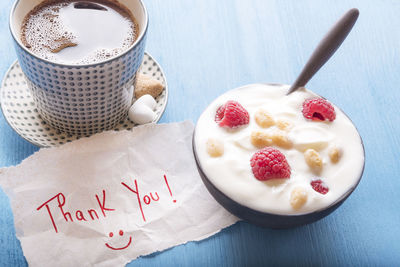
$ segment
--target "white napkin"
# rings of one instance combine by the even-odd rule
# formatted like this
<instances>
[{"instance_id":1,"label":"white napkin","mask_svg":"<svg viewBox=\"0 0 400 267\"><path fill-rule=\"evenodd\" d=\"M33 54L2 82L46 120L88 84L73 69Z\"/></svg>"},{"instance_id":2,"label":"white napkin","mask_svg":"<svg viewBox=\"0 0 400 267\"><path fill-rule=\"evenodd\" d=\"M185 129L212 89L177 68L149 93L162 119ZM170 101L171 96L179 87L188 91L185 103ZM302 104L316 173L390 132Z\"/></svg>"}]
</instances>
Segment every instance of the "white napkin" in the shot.
<instances>
[{"instance_id":1,"label":"white napkin","mask_svg":"<svg viewBox=\"0 0 400 267\"><path fill-rule=\"evenodd\" d=\"M236 222L237 218L226 211L213 199L204 186L197 171L192 151L193 124L189 122L168 124L139 126L130 131L116 132L107 132L72 142L57 148L43 149L26 159L19 166L0 169L0 184L9 197L12 207L17 235L28 263L33 266L88 266L92 265L109 266L123 265L140 256L163 250L189 241L205 239Z\"/></svg>"}]
</instances>

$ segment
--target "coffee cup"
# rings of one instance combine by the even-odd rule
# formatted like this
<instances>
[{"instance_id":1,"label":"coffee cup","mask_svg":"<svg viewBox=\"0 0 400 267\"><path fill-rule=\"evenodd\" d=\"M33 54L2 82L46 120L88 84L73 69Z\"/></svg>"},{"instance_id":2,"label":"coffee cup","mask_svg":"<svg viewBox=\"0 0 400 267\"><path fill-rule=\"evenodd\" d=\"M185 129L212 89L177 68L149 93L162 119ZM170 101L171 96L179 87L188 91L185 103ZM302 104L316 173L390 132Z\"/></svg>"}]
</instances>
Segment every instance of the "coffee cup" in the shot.
<instances>
[{"instance_id":1,"label":"coffee cup","mask_svg":"<svg viewBox=\"0 0 400 267\"><path fill-rule=\"evenodd\" d=\"M43 1L39 0L17 0L12 7L10 17L10 31L13 38L18 60L39 113L43 119L51 126L61 131L80 136L87 136L99 132L112 129L116 124L125 119L132 103L136 74L142 62L144 54L148 24L148 15L142 0L117 0L120 4L124 5L133 15L138 25L137 38L131 46L120 54L98 62L86 64L66 64L38 56L26 47L21 40L21 28L27 14Z\"/></svg>"}]
</instances>

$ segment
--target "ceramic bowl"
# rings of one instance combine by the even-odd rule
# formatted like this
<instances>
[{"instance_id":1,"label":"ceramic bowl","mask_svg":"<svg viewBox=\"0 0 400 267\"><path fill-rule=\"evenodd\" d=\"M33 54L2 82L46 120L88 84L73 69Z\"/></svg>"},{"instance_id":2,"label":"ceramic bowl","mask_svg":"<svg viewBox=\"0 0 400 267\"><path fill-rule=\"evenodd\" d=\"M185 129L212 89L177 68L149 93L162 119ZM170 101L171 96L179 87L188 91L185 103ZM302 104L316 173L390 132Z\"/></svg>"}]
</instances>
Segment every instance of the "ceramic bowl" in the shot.
<instances>
[{"instance_id":1,"label":"ceramic bowl","mask_svg":"<svg viewBox=\"0 0 400 267\"><path fill-rule=\"evenodd\" d=\"M364 160L362 170L358 179L354 186L352 187L334 202L330 205L321 209L316 210L312 212L298 215L284 215L257 211L233 200L216 187L207 176L203 170L197 153L195 136L196 129L193 135L193 151L198 170L203 182L210 193L214 197L216 201L232 214L250 223L263 227L279 229L295 227L312 223L318 221L336 210L352 193L356 188L361 180L364 169L365 161L365 154L363 142L360 135L360 138L364 154ZM281 86L278 84L268 84L272 85Z\"/></svg>"}]
</instances>

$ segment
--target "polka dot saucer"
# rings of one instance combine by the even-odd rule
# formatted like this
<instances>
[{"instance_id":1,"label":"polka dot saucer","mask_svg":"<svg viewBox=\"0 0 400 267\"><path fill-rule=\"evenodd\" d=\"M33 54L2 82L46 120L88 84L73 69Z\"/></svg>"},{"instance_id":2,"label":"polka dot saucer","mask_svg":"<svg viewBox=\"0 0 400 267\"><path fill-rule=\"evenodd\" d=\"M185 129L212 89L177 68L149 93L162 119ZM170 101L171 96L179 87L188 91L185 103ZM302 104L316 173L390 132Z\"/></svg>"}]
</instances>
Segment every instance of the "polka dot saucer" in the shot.
<instances>
[{"instance_id":1,"label":"polka dot saucer","mask_svg":"<svg viewBox=\"0 0 400 267\"><path fill-rule=\"evenodd\" d=\"M29 142L40 147L47 147L58 146L63 144L80 138L79 136L66 134L49 126L40 116L37 110L21 69L16 60L11 66L5 75L0 91L0 99L1 109L6 120L11 127L23 138ZM158 122L165 110L167 104L168 94L167 82L164 74L159 64L146 52L141 66L139 72L153 77L161 82L164 86L164 90L160 96L156 99L157 104L155 112L157 116L153 122ZM136 125L127 118L125 121L121 121L115 128L116 131L132 129Z\"/></svg>"}]
</instances>

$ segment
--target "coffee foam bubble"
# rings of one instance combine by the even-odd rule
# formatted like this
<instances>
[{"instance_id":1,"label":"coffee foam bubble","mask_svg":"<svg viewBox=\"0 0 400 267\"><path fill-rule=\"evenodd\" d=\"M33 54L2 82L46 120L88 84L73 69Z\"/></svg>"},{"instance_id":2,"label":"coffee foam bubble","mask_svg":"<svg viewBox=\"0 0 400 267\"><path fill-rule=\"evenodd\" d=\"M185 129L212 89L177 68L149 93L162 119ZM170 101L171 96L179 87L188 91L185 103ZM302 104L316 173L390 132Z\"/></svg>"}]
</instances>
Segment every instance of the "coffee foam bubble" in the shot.
<instances>
[{"instance_id":1,"label":"coffee foam bubble","mask_svg":"<svg viewBox=\"0 0 400 267\"><path fill-rule=\"evenodd\" d=\"M62 63L83 64L90 64L106 60L124 52L133 44L137 36L137 27L136 23L128 18L129 16L124 16L122 19L129 23L129 27L126 27L124 34L124 39L115 47L111 49L110 48L94 49L89 53L72 62L64 62L59 56L59 52L66 48L75 46L79 47L80 43L79 37L75 35L76 29L67 28L62 20L62 13L64 9L71 8L74 2L61 2L47 1L37 7L28 14L25 19L21 31L21 39L24 45L36 55L45 59ZM119 14L122 11L117 9Z\"/></svg>"},{"instance_id":2,"label":"coffee foam bubble","mask_svg":"<svg viewBox=\"0 0 400 267\"><path fill-rule=\"evenodd\" d=\"M49 59L51 51L60 47L63 42L72 42L74 38L73 34L63 27L60 21L58 11L66 4L59 4L50 6L44 7L39 12L31 14L29 18L24 22L22 37L24 45L30 49L39 56Z\"/></svg>"}]
</instances>

